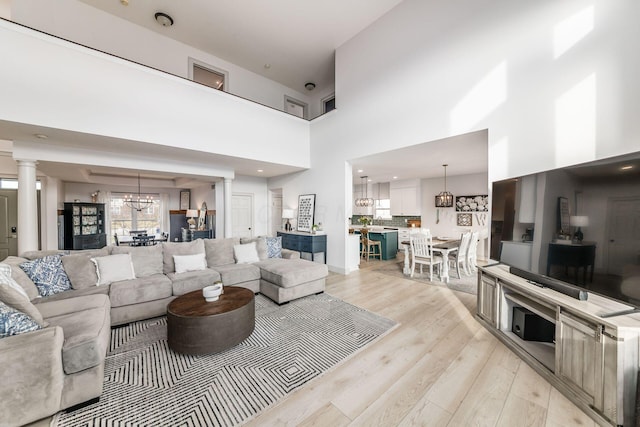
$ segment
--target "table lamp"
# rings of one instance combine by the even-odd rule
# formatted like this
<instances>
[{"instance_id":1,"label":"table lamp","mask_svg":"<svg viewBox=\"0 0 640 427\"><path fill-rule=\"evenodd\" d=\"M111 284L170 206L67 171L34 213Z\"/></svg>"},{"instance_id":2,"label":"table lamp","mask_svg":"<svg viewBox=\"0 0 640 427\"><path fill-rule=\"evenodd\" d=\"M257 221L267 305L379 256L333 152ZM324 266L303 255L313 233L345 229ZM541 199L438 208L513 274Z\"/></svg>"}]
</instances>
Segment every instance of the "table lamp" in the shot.
<instances>
[{"instance_id":1,"label":"table lamp","mask_svg":"<svg viewBox=\"0 0 640 427\"><path fill-rule=\"evenodd\" d=\"M194 218L198 217L198 210L190 209L188 211L187 209L186 217L188 217L187 223L189 224L189 229L195 229L196 227L196 222Z\"/></svg>"},{"instance_id":2,"label":"table lamp","mask_svg":"<svg viewBox=\"0 0 640 427\"><path fill-rule=\"evenodd\" d=\"M294 218L294 213L293 209L283 209L282 212L282 218L287 220L284 227L285 231L290 231L292 230L292 226L289 220Z\"/></svg>"},{"instance_id":3,"label":"table lamp","mask_svg":"<svg viewBox=\"0 0 640 427\"><path fill-rule=\"evenodd\" d=\"M586 227L590 224L587 216L570 216L570 225L577 228L573 236L575 241L581 243L583 239L583 234L580 227Z\"/></svg>"}]
</instances>

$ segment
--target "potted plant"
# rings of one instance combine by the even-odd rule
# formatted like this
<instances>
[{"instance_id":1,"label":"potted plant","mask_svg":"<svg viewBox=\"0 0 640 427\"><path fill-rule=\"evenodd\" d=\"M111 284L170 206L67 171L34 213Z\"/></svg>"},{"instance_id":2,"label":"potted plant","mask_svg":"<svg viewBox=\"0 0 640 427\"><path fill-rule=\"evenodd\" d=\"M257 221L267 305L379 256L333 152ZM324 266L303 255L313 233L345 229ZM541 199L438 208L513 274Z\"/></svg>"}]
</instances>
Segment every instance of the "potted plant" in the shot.
<instances>
[{"instance_id":1,"label":"potted plant","mask_svg":"<svg viewBox=\"0 0 640 427\"><path fill-rule=\"evenodd\" d=\"M371 224L372 220L370 218L365 216L361 216L358 220L363 227L366 228L367 228L368 225Z\"/></svg>"}]
</instances>

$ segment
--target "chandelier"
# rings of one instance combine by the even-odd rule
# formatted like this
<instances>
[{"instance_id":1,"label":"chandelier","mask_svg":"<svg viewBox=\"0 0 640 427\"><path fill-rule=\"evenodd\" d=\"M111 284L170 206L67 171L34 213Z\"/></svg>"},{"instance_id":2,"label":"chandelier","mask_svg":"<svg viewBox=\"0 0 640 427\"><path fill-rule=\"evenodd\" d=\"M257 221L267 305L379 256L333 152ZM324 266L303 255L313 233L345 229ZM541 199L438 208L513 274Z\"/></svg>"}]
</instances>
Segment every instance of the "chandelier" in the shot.
<instances>
[{"instance_id":1,"label":"chandelier","mask_svg":"<svg viewBox=\"0 0 640 427\"><path fill-rule=\"evenodd\" d=\"M440 192L435 198L435 207L453 207L453 197L452 193L448 192L446 189L446 172L447 164L443 164L444 170L444 191Z\"/></svg>"},{"instance_id":2,"label":"chandelier","mask_svg":"<svg viewBox=\"0 0 640 427\"><path fill-rule=\"evenodd\" d=\"M366 182L367 176L362 176L361 179L362 179L362 183L363 189L362 193L365 197L357 198L355 201L355 206L360 207L370 207L374 205L374 201L372 198L368 198L367 184Z\"/></svg>"},{"instance_id":3,"label":"chandelier","mask_svg":"<svg viewBox=\"0 0 640 427\"><path fill-rule=\"evenodd\" d=\"M133 194L125 195L124 198L124 205L139 212L147 208L154 203L153 196L149 195L142 195L140 189L140 176L138 173L138 190L137 195Z\"/></svg>"}]
</instances>

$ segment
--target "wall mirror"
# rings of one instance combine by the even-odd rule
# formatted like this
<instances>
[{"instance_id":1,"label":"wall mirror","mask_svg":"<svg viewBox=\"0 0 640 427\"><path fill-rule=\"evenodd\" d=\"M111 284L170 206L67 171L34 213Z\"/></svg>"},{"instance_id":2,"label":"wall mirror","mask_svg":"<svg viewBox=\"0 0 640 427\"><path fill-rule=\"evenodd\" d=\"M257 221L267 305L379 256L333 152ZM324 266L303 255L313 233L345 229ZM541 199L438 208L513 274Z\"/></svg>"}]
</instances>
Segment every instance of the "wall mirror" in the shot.
<instances>
[{"instance_id":1,"label":"wall mirror","mask_svg":"<svg viewBox=\"0 0 640 427\"><path fill-rule=\"evenodd\" d=\"M198 221L198 230L205 230L206 217L207 213L207 207L206 202L203 202L201 206Z\"/></svg>"}]
</instances>

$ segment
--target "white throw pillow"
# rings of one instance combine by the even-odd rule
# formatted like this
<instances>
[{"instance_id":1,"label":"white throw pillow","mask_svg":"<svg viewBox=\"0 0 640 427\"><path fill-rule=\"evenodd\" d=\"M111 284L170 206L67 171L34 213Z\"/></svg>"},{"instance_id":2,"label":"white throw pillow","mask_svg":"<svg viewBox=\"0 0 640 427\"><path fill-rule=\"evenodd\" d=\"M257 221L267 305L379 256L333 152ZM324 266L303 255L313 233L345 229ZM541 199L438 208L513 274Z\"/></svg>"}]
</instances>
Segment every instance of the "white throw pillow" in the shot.
<instances>
[{"instance_id":1,"label":"white throw pillow","mask_svg":"<svg viewBox=\"0 0 640 427\"><path fill-rule=\"evenodd\" d=\"M236 264L251 263L260 261L257 250L256 242L250 242L252 243L244 244L234 245L234 253L236 260Z\"/></svg>"},{"instance_id":2,"label":"white throw pillow","mask_svg":"<svg viewBox=\"0 0 640 427\"><path fill-rule=\"evenodd\" d=\"M28 295L24 289L12 278L11 273L11 266L4 263L0 263L0 282L4 283L16 291L21 295L28 301L30 301Z\"/></svg>"},{"instance_id":3,"label":"white throw pillow","mask_svg":"<svg viewBox=\"0 0 640 427\"><path fill-rule=\"evenodd\" d=\"M205 270L207 267L205 253L197 253L199 254L187 255L175 255L173 256L175 267L175 273L177 274L186 272L190 271L194 271Z\"/></svg>"},{"instance_id":4,"label":"white throw pillow","mask_svg":"<svg viewBox=\"0 0 640 427\"><path fill-rule=\"evenodd\" d=\"M96 266L96 270L98 279L97 286L103 285L107 285L113 282L135 279L135 275L133 265L130 254L118 254L101 257L91 258L91 260Z\"/></svg>"}]
</instances>

